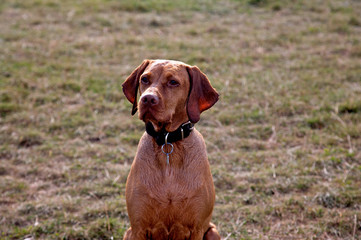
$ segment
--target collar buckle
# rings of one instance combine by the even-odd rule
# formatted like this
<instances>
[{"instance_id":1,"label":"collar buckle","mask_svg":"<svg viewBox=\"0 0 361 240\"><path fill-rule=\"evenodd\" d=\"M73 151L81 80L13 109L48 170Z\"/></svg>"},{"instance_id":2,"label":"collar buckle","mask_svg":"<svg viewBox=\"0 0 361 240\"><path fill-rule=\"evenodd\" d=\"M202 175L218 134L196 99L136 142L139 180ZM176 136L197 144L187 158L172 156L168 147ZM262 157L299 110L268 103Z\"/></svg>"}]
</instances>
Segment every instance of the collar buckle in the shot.
<instances>
[{"instance_id":1,"label":"collar buckle","mask_svg":"<svg viewBox=\"0 0 361 240\"><path fill-rule=\"evenodd\" d=\"M190 123L192 122L188 121L184 123L183 123L180 128L181 132L181 138L183 141L184 137L184 132L183 127L187 125L188 124L192 124ZM190 131L193 130L194 126L195 125L191 125L191 127L189 129Z\"/></svg>"},{"instance_id":2,"label":"collar buckle","mask_svg":"<svg viewBox=\"0 0 361 240\"><path fill-rule=\"evenodd\" d=\"M168 140L169 132L167 132L167 134L165 136L165 145L169 144L168 143L167 138Z\"/></svg>"}]
</instances>

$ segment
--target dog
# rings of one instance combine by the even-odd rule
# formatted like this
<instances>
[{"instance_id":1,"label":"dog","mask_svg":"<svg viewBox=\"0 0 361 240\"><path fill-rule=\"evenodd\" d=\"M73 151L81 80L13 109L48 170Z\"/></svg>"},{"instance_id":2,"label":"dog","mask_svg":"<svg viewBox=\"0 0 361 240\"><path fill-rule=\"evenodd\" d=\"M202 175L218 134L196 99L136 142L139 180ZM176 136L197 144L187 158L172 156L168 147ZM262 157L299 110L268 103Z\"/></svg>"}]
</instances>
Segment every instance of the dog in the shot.
<instances>
[{"instance_id":1,"label":"dog","mask_svg":"<svg viewBox=\"0 0 361 240\"><path fill-rule=\"evenodd\" d=\"M124 235L124 240L141 240L145 239L162 240L216 240L221 239L215 225L210 222L215 201L215 191L203 137L193 126L200 120L200 114L211 107L218 101L219 95L206 76L198 67L188 65L182 62L171 60L145 60L129 76L122 85L125 96L133 104L132 115L136 113L139 105L139 118L146 124L146 131L140 139L136 155L127 179L125 197L131 226ZM138 90L140 94L139 104L137 100Z\"/></svg>"}]
</instances>

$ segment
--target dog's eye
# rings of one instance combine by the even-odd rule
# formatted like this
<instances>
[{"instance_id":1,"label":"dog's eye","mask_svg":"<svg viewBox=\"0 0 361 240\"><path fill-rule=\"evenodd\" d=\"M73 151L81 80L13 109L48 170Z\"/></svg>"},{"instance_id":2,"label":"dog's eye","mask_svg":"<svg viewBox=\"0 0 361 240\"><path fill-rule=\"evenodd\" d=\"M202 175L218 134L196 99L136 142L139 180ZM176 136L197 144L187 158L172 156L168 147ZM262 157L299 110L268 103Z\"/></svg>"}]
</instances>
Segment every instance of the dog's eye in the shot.
<instances>
[{"instance_id":1,"label":"dog's eye","mask_svg":"<svg viewBox=\"0 0 361 240\"><path fill-rule=\"evenodd\" d=\"M141 79L141 82L144 84L149 84L149 81L147 77L145 76L144 75Z\"/></svg>"},{"instance_id":2,"label":"dog's eye","mask_svg":"<svg viewBox=\"0 0 361 240\"><path fill-rule=\"evenodd\" d=\"M179 82L178 82L175 80L170 80L168 84L171 86L179 86Z\"/></svg>"}]
</instances>

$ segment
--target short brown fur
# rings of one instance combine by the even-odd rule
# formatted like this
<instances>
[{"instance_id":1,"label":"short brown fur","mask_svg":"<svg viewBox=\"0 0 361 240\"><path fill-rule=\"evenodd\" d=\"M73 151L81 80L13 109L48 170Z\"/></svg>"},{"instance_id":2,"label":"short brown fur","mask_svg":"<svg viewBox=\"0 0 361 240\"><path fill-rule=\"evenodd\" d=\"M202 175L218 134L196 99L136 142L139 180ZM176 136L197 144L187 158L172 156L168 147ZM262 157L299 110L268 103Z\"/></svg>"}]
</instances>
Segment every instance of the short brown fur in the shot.
<instances>
[{"instance_id":1,"label":"short brown fur","mask_svg":"<svg viewBox=\"0 0 361 240\"><path fill-rule=\"evenodd\" d=\"M124 236L124 240L141 240L146 239L163 240L167 239L178 240L190 239L195 240L205 239L212 240L221 239L215 225L210 222L215 200L215 192L206 151L206 147L202 136L195 128L188 137L180 141L174 142L174 150L170 157L170 164L166 164L166 156L151 136L145 132L140 140L137 152L128 177L126 188L126 202L131 225ZM165 60L145 60L126 80L123 85L123 90L128 100L133 103L133 115L139 106L139 118L145 122L151 122L157 132L163 128L170 132L175 130L183 123L188 121L197 122L201 113L211 107L218 99L218 93L214 90L206 76L196 67L192 67L181 62ZM138 87L141 96L138 104L136 98Z\"/></svg>"}]
</instances>

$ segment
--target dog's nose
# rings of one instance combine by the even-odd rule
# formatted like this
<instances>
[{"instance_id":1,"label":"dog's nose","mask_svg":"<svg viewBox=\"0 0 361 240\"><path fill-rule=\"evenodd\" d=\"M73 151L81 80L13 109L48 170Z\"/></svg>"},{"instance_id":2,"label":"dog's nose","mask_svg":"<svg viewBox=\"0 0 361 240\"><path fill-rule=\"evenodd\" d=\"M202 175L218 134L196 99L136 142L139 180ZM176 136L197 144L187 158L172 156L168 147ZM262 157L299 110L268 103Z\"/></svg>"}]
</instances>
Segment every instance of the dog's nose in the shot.
<instances>
[{"instance_id":1,"label":"dog's nose","mask_svg":"<svg viewBox=\"0 0 361 240\"><path fill-rule=\"evenodd\" d=\"M159 98L155 95L152 94L148 94L143 96L142 95L141 100L143 104L147 104L151 106L153 106L158 105L159 101Z\"/></svg>"}]
</instances>

